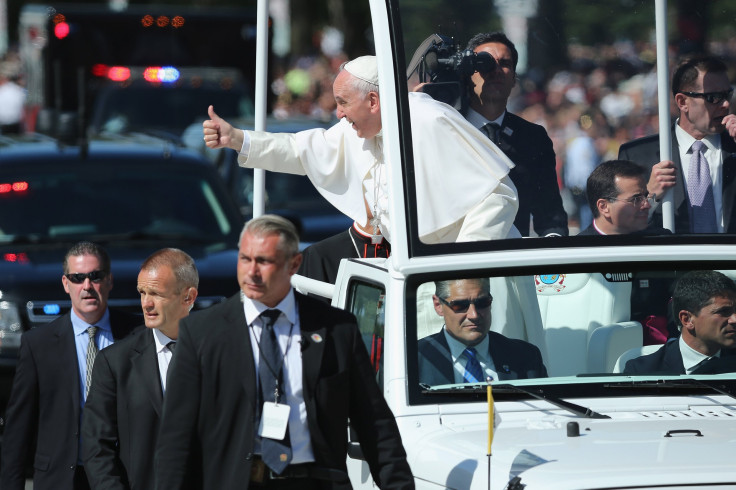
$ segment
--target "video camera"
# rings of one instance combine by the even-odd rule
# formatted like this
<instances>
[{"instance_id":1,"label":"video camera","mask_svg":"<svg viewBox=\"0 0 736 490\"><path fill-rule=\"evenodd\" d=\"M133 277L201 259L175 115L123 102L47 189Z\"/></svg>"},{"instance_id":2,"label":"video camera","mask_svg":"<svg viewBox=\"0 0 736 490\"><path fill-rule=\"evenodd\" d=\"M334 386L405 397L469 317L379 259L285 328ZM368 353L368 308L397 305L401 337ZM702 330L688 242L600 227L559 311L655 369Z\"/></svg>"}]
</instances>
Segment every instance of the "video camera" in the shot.
<instances>
[{"instance_id":1,"label":"video camera","mask_svg":"<svg viewBox=\"0 0 736 490\"><path fill-rule=\"evenodd\" d=\"M452 38L438 34L433 34L423 41L415 52L407 70L408 81L416 74L418 78L417 83L426 83L421 90L437 100L451 105L461 112L465 111L468 101L466 85L473 72L488 73L496 69L496 60L487 52L476 53L471 50L461 50L460 46L456 44Z\"/></svg>"}]
</instances>

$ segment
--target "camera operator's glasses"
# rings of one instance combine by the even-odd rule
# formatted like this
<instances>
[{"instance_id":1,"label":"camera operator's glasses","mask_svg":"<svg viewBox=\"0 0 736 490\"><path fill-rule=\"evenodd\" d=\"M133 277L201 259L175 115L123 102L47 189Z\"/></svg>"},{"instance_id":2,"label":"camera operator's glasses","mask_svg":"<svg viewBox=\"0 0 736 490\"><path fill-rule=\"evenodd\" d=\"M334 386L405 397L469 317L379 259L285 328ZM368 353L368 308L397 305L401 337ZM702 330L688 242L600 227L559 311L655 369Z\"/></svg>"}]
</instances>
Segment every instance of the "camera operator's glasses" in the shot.
<instances>
[{"instance_id":1,"label":"camera operator's glasses","mask_svg":"<svg viewBox=\"0 0 736 490\"><path fill-rule=\"evenodd\" d=\"M454 313L466 313L472 303L476 309L485 309L491 306L493 299L491 296L484 296L474 299L468 299L448 301L443 298L439 297L438 298L441 302L450 308Z\"/></svg>"},{"instance_id":2,"label":"camera operator's glasses","mask_svg":"<svg viewBox=\"0 0 736 490\"><path fill-rule=\"evenodd\" d=\"M71 282L75 284L82 284L87 279L94 283L100 283L107 277L108 273L105 271L100 270L96 270L88 273L71 273L65 274L65 277Z\"/></svg>"},{"instance_id":3,"label":"camera operator's glasses","mask_svg":"<svg viewBox=\"0 0 736 490\"><path fill-rule=\"evenodd\" d=\"M725 100L730 100L734 90L732 87L729 91L697 93L699 92L679 92L685 95L691 97L699 98L703 98L707 102L715 105L720 104Z\"/></svg>"}]
</instances>

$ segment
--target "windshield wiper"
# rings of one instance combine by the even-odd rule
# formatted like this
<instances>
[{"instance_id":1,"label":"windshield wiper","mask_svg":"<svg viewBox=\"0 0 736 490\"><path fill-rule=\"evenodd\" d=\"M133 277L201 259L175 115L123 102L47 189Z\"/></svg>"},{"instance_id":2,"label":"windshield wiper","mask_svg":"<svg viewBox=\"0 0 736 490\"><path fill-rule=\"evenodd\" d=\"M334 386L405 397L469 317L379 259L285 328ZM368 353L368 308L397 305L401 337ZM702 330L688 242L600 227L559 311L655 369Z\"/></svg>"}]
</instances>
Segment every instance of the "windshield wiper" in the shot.
<instances>
[{"instance_id":1,"label":"windshield wiper","mask_svg":"<svg viewBox=\"0 0 736 490\"><path fill-rule=\"evenodd\" d=\"M492 385L492 390L498 393L507 393L511 392L522 393L547 402L558 407L571 412L576 415L587 418L604 419L610 418L610 416L604 415L587 408L544 393L543 389L531 389L510 384L499 384L497 385ZM425 393L431 394L435 393L439 394L458 393L463 391L484 392L487 386L481 384L463 385L458 385L450 388L434 389L428 385L420 383L421 387L426 390Z\"/></svg>"},{"instance_id":2,"label":"windshield wiper","mask_svg":"<svg viewBox=\"0 0 736 490\"><path fill-rule=\"evenodd\" d=\"M619 388L638 388L649 389L654 388L658 389L665 388L674 388L681 389L697 387L702 388L706 388L716 392L730 397L736 399L736 391L725 384L714 380L701 380L693 378L682 378L676 379L641 381L624 382L608 384L604 386Z\"/></svg>"}]
</instances>

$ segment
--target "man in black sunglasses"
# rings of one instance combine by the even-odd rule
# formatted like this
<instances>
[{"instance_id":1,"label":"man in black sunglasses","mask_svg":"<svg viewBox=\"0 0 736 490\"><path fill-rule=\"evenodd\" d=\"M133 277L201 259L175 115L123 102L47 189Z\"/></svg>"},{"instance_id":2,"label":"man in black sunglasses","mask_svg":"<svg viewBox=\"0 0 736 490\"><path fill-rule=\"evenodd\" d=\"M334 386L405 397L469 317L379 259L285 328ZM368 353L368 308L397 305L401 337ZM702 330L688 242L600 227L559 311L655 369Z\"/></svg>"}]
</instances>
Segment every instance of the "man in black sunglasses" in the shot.
<instances>
[{"instance_id":1,"label":"man in black sunglasses","mask_svg":"<svg viewBox=\"0 0 736 490\"><path fill-rule=\"evenodd\" d=\"M436 291L432 298L435 312L444 318L445 323L442 330L419 340L418 347L419 381L431 385L484 382L489 378L494 381L503 380L548 377L539 348L522 340L508 338L499 333L490 331L492 318L491 313L492 297L490 293L490 280L486 278L439 281L435 283Z\"/></svg>"},{"instance_id":2,"label":"man in black sunglasses","mask_svg":"<svg viewBox=\"0 0 736 490\"><path fill-rule=\"evenodd\" d=\"M649 194L654 197L654 223L661 227L662 217L659 202L667 189L674 188L675 233L736 233L736 216L733 211L736 202L736 116L729 114L731 97L733 93L725 64L717 58L708 56L689 59L678 66L672 78L672 93L680 114L672 129L672 161L660 161L659 135L648 136L622 145L619 152L619 159L634 161L652 170L647 187Z\"/></svg>"},{"instance_id":3,"label":"man in black sunglasses","mask_svg":"<svg viewBox=\"0 0 736 490\"><path fill-rule=\"evenodd\" d=\"M69 250L64 258L62 283L71 300L71 310L48 325L30 330L22 335L17 366L7 410L2 449L0 485L4 490L21 490L25 488L27 462L33 461L33 483L36 490L77 490L90 489L81 459L80 428L92 367L97 351L124 337L136 326L142 323L141 317L107 308L108 296L113 285L109 256L103 248L91 242L80 242Z\"/></svg>"}]
</instances>

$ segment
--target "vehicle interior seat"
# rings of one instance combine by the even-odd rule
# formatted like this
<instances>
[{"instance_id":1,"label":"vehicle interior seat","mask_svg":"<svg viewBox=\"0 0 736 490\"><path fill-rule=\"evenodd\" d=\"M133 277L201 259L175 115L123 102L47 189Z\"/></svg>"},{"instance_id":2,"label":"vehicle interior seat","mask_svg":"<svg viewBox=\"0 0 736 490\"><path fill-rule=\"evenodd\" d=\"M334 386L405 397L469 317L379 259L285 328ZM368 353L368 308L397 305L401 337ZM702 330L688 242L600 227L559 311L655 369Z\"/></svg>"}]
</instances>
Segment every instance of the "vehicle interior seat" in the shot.
<instances>
[{"instance_id":1,"label":"vehicle interior seat","mask_svg":"<svg viewBox=\"0 0 736 490\"><path fill-rule=\"evenodd\" d=\"M625 367L627 361L639 357L652 353L662 347L662 344L654 344L652 345L648 345L632 348L627 350L622 354L618 358L613 369L613 373L622 373Z\"/></svg>"},{"instance_id":2,"label":"vehicle interior seat","mask_svg":"<svg viewBox=\"0 0 736 490\"><path fill-rule=\"evenodd\" d=\"M601 273L538 275L534 277L537 297L543 325L549 357L547 368L550 376L573 376L578 374L612 372L616 360L625 350L642 345L642 329L640 323L630 321L632 282L626 278L620 282L607 280Z\"/></svg>"},{"instance_id":3,"label":"vehicle interior seat","mask_svg":"<svg viewBox=\"0 0 736 490\"><path fill-rule=\"evenodd\" d=\"M492 317L491 330L502 334L508 337L527 341L538 346L546 366L548 360L546 340L538 304L535 297L534 283L531 276L519 276L517 277L496 277L490 278L490 287L493 300L491 311ZM432 298L435 291L435 286L433 282L421 284L417 291L417 339L439 332L444 325L443 317L439 316L434 309Z\"/></svg>"}]
</instances>

